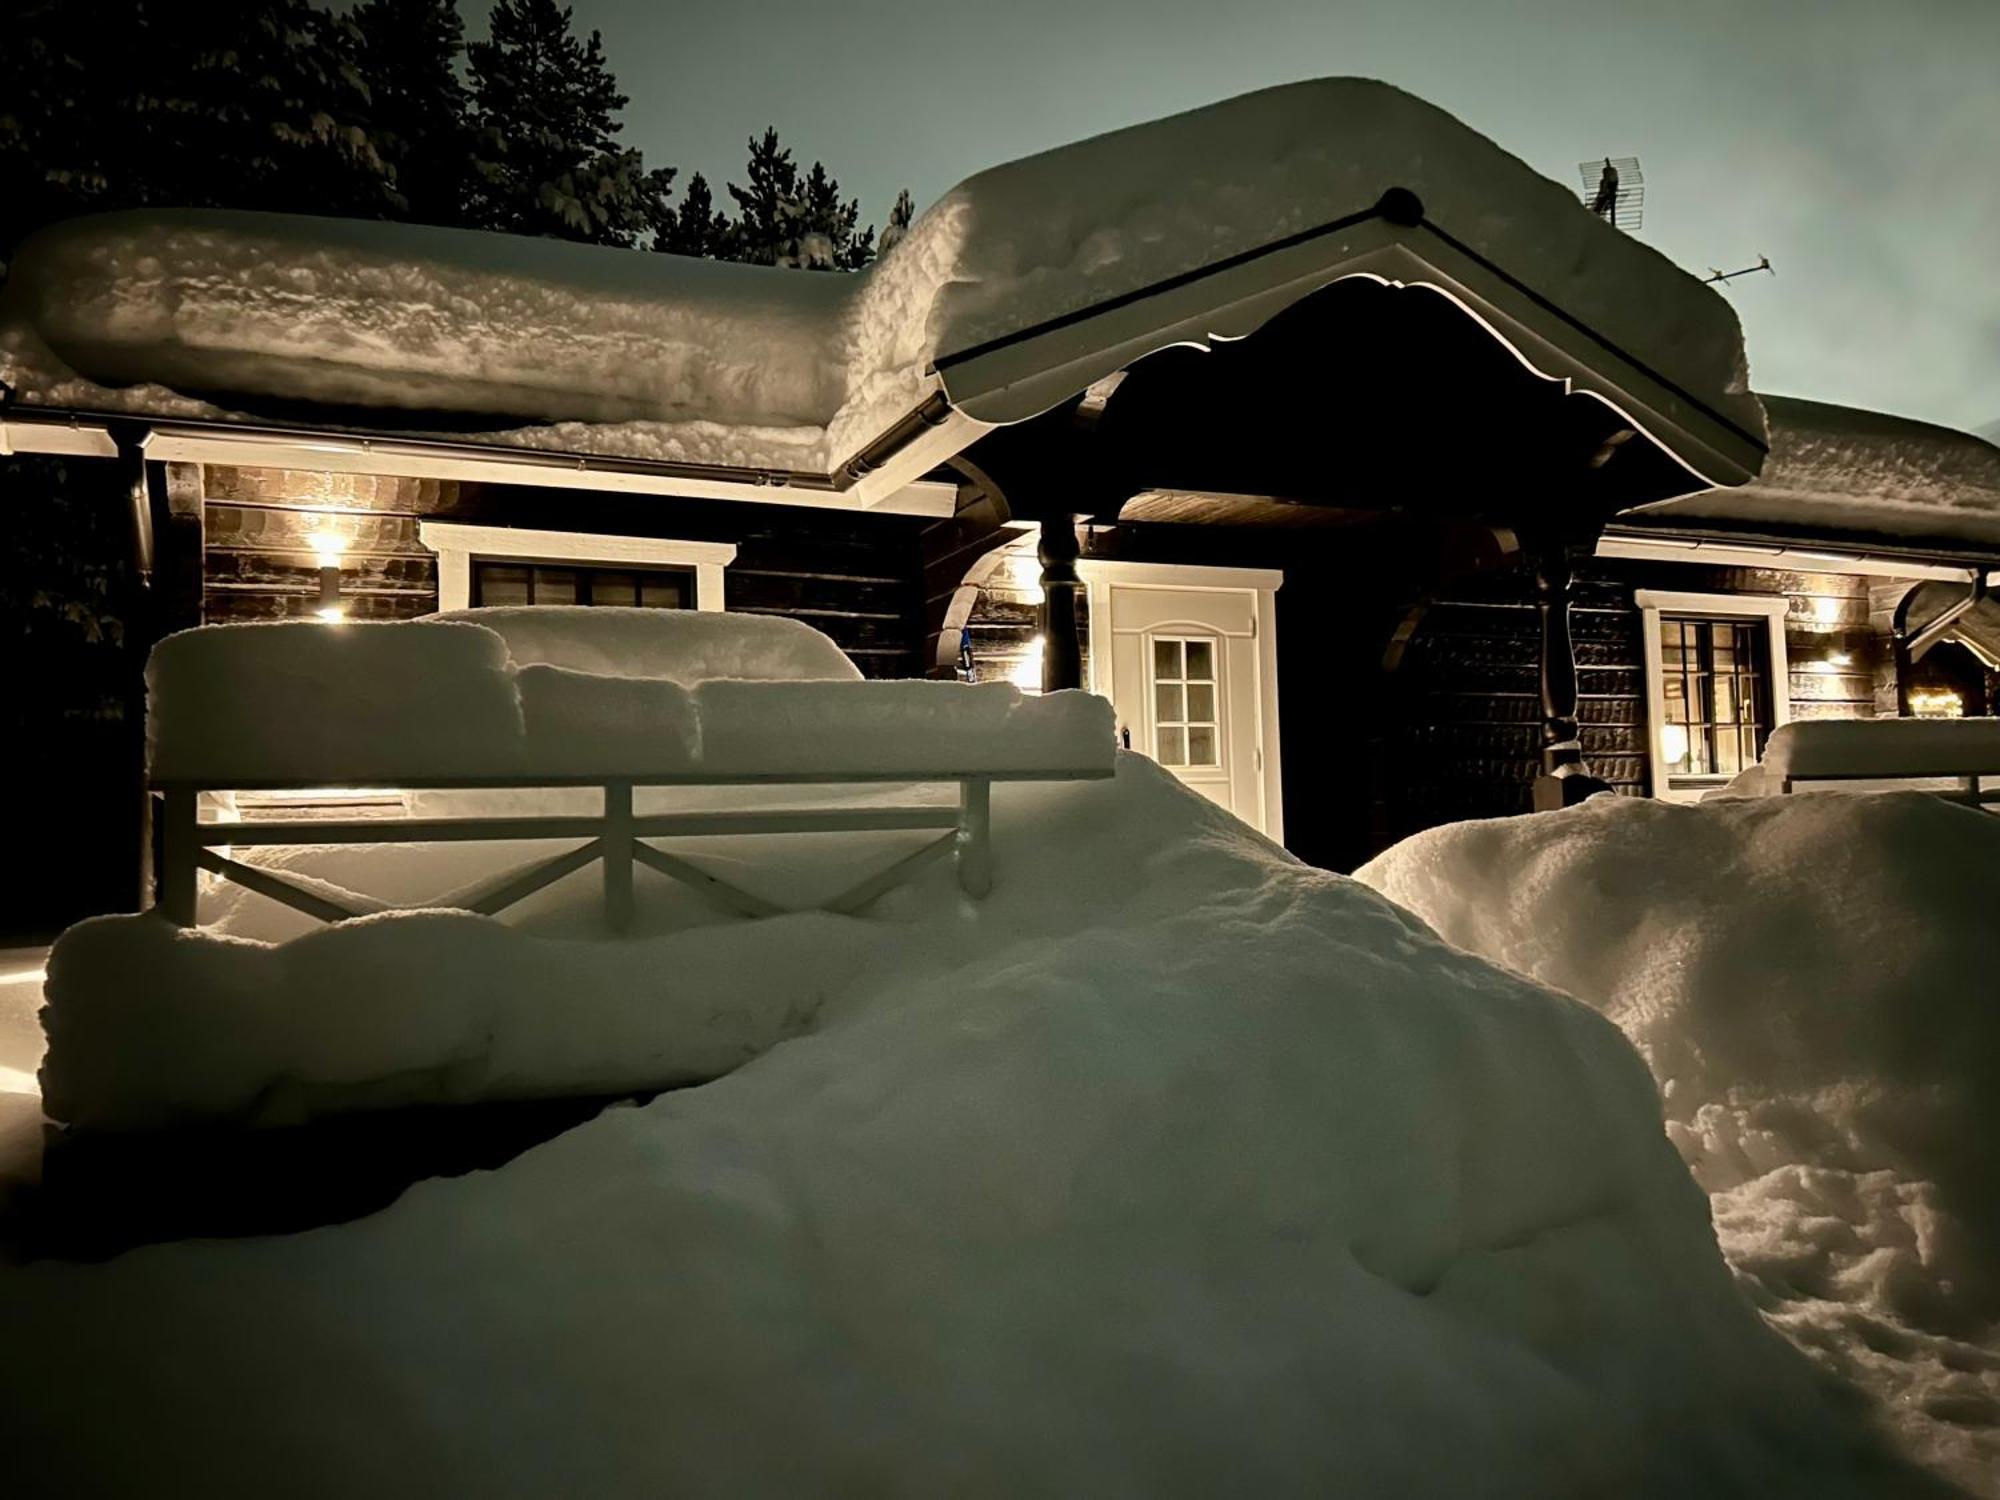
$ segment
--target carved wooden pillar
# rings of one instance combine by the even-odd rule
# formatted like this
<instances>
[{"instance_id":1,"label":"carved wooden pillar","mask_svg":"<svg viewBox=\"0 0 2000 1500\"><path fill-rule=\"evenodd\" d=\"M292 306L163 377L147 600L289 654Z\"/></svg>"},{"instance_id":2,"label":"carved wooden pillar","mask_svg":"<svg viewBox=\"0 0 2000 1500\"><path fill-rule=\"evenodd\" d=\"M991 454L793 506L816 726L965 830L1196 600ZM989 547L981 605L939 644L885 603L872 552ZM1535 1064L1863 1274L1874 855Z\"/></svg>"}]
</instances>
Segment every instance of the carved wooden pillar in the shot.
<instances>
[{"instance_id":1,"label":"carved wooden pillar","mask_svg":"<svg viewBox=\"0 0 2000 1500\"><path fill-rule=\"evenodd\" d=\"M1076 594L1079 584L1075 566L1080 550L1073 520L1065 513L1041 520L1038 555L1042 566L1040 580L1043 593L1040 616L1042 642L1042 687L1045 692L1082 687L1082 653L1077 614Z\"/></svg>"},{"instance_id":2,"label":"carved wooden pillar","mask_svg":"<svg viewBox=\"0 0 2000 1500\"><path fill-rule=\"evenodd\" d=\"M1537 538L1531 550L1540 628L1539 682L1542 719L1542 769L1534 784L1533 805L1538 812L1570 806L1599 791L1610 791L1609 785L1589 773L1581 749L1577 673L1570 617L1572 574L1568 539L1558 533Z\"/></svg>"}]
</instances>

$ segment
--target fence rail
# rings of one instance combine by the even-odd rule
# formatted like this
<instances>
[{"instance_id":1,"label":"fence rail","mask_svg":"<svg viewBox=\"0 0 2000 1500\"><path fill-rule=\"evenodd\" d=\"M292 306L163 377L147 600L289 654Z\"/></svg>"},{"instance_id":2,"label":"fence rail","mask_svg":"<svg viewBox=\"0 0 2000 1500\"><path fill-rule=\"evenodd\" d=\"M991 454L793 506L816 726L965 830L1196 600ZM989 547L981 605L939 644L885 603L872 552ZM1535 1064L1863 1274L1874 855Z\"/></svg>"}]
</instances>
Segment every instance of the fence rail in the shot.
<instances>
[{"instance_id":1,"label":"fence rail","mask_svg":"<svg viewBox=\"0 0 2000 1500\"><path fill-rule=\"evenodd\" d=\"M938 836L811 908L852 914L947 854L954 860L960 889L976 900L992 888L991 789L994 781L1068 781L1105 779L1108 769L1066 771L637 777L516 780L473 778L412 783L423 790L523 789L597 787L603 808L596 816L323 819L204 824L198 819L201 794L224 787L186 782L155 783L162 856L154 910L180 927L197 923L198 872L206 871L319 920L332 922L394 908L232 858L221 851L252 847L535 840L574 842L573 846L523 869L509 871L454 904L491 916L594 862L602 867L603 913L611 931L628 930L634 915L633 871L636 864L688 886L722 907L747 917L775 916L786 909L648 841L680 838L938 830ZM632 793L640 786L956 786L957 804L722 810L634 814ZM233 790L304 790L296 785L266 781L250 787L237 780Z\"/></svg>"}]
</instances>

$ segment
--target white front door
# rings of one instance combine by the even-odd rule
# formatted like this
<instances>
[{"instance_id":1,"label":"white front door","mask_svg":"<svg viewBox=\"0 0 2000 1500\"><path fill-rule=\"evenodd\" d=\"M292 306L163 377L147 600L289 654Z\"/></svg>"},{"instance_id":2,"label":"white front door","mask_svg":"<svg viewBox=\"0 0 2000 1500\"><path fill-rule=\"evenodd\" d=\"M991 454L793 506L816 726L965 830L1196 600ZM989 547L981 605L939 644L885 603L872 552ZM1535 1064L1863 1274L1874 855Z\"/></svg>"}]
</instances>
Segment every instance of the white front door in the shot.
<instances>
[{"instance_id":1,"label":"white front door","mask_svg":"<svg viewBox=\"0 0 2000 1500\"><path fill-rule=\"evenodd\" d=\"M1090 590L1091 686L1113 703L1122 743L1152 757L1182 781L1273 838L1283 838L1277 755L1277 695L1273 605L1282 574L1264 571L1082 561L1078 571Z\"/></svg>"}]
</instances>

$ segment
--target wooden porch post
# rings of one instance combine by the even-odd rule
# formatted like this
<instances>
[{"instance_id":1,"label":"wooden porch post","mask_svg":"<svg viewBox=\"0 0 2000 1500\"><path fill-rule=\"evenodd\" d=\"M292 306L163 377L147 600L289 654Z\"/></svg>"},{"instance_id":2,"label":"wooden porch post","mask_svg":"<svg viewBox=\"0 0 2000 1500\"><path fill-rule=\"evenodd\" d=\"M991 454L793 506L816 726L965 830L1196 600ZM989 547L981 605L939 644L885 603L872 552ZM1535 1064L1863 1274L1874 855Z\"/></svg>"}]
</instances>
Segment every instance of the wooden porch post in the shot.
<instances>
[{"instance_id":1,"label":"wooden porch post","mask_svg":"<svg viewBox=\"0 0 2000 1500\"><path fill-rule=\"evenodd\" d=\"M1573 578L1568 537L1558 532L1537 538L1531 550L1540 628L1539 680L1542 721L1542 769L1534 784L1532 805L1537 812L1572 806L1597 792L1611 790L1608 784L1590 774L1581 750L1578 682L1570 615Z\"/></svg>"},{"instance_id":2,"label":"wooden porch post","mask_svg":"<svg viewBox=\"0 0 2000 1500\"><path fill-rule=\"evenodd\" d=\"M1044 693L1082 687L1082 650L1077 617L1076 590L1080 586L1075 566L1080 550L1073 521L1066 512L1041 520L1038 554L1042 567L1040 579L1044 597L1040 610L1043 645L1042 686Z\"/></svg>"}]
</instances>

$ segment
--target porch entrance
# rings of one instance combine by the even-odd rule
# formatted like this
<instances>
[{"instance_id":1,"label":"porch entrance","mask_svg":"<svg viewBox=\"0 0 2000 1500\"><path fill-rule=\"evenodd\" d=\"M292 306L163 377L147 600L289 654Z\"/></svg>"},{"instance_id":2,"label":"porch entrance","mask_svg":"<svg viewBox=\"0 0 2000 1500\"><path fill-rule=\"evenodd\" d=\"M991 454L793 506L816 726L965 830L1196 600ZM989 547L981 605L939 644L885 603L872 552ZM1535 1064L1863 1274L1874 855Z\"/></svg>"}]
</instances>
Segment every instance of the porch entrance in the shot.
<instances>
[{"instance_id":1,"label":"porch entrance","mask_svg":"<svg viewBox=\"0 0 2000 1500\"><path fill-rule=\"evenodd\" d=\"M1277 688L1273 597L1284 576L1275 570L1233 569L1084 560L1077 572L1089 593L1090 688L1112 702L1122 744L1152 757L1182 781L1276 841L1284 836L1278 760Z\"/></svg>"}]
</instances>

